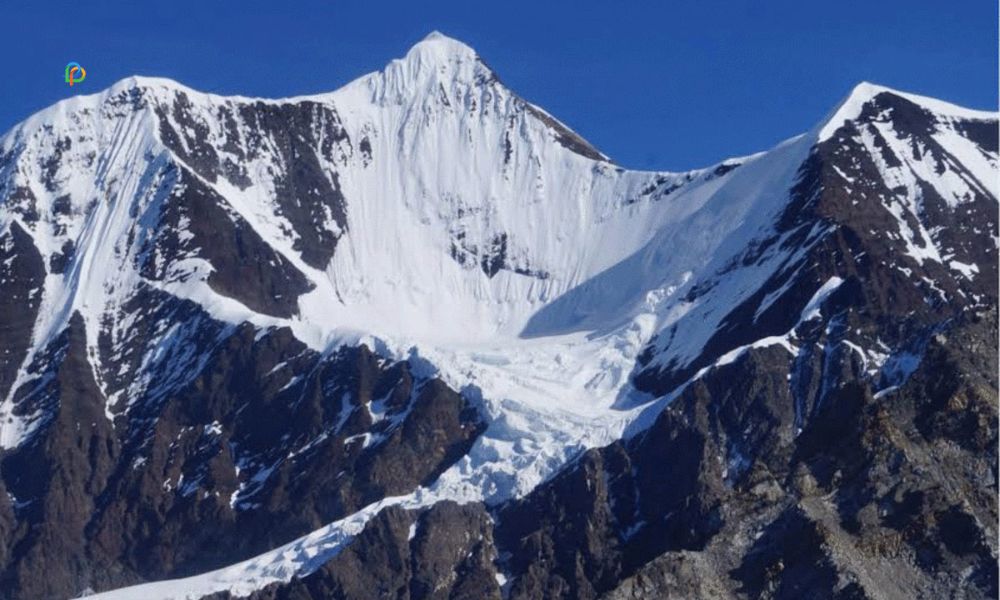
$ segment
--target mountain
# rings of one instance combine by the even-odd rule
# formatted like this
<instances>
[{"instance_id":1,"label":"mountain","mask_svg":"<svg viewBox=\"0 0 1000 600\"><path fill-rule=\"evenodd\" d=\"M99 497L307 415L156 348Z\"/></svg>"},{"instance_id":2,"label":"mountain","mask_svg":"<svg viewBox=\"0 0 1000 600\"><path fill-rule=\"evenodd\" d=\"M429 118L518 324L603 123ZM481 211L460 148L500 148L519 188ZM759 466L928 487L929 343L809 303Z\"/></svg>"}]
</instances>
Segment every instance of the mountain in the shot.
<instances>
[{"instance_id":1,"label":"mountain","mask_svg":"<svg viewBox=\"0 0 1000 600\"><path fill-rule=\"evenodd\" d=\"M997 115L864 83L811 130L759 154L684 173L633 171L617 165L554 117L511 92L471 48L435 32L384 68L329 94L276 100L208 95L163 79L129 78L94 96L74 96L36 114L0 138L0 595L6 598L267 598L835 598L990 597L997 596Z\"/></svg>"}]
</instances>

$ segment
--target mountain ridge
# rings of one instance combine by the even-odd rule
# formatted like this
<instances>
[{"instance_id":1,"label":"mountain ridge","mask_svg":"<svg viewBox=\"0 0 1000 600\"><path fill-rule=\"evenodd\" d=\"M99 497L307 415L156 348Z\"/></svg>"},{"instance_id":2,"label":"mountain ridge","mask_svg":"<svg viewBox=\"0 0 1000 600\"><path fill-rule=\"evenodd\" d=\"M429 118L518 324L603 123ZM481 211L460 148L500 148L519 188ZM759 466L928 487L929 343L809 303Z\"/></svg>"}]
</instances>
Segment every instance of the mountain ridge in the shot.
<instances>
[{"instance_id":1,"label":"mountain ridge","mask_svg":"<svg viewBox=\"0 0 1000 600\"><path fill-rule=\"evenodd\" d=\"M136 89L158 88L205 96L218 100L235 100L278 104L327 100L336 94L354 86L362 86L394 65L399 65L411 60L420 64L420 57L433 56L432 62L443 60L446 64L453 58L464 58L474 63L478 63L495 78L497 74L486 64L475 50L463 42L438 31L433 31L409 48L405 57L392 60L381 70L359 76L332 91L279 97L247 96L240 94L221 94L200 91L171 78L159 76L133 75L122 78L102 90L89 94L82 94L63 99L15 124L7 131L0 135L1 139L58 107ZM826 125L832 125L841 109L853 110L876 94L884 92L903 97L943 113L959 114L971 118L988 119L996 115L996 111L964 107L952 102L914 93L868 81L860 81L836 104L832 110L811 129L822 129ZM757 153L747 155L727 157L701 169L710 168L731 161L749 158ZM657 169L648 172L663 173L681 173L700 170L676 171ZM552 119L556 118L540 107L534 106ZM786 141L796 138L799 134L789 137ZM449 48L451 53L440 50Z\"/></svg>"},{"instance_id":2,"label":"mountain ridge","mask_svg":"<svg viewBox=\"0 0 1000 600\"><path fill-rule=\"evenodd\" d=\"M715 538L712 503L762 470L812 469L825 487L833 484L811 452L829 406L855 407L903 392L937 332L996 305L996 194L987 187L997 171L995 116L862 83L815 128L762 153L683 173L629 171L615 165L560 123L504 87L469 47L438 34L418 44L403 59L328 94L272 101L201 94L163 80L127 79L99 94L60 102L0 137L0 247L10 254L0 278L9 298L32 298L11 315L12 336L0 372L4 479L10 502L0 498L0 522L35 553L15 557L3 580L31 590L31 565L78 555L81 568L38 589L83 591L180 576L248 559L241 567L142 589L143 593L258 593L265 585L318 574L370 526L392 530L444 500L516 516L482 552L515 552L511 560L493 559L523 597L605 591L662 551L692 550ZM522 537L568 535L533 503L563 501L584 463L588 491L604 470L678 512L673 521L619 488L593 501L610 553L587 557L599 574L555 570L546 589ZM672 431L682 431L729 457L724 473L688 453L676 464L677 490L615 464L657 464L656 452L679 452ZM62 477L58 456L75 457L72 428L91 427L75 444L105 449L87 464L91 478L65 487L93 500L82 509L60 496L45 477ZM713 398L738 406L721 382L735 372L767 419L741 423L727 412L709 433L697 418ZM87 543L52 556L27 533L61 510ZM189 540L199 513L213 515L212 533L235 550ZM781 522L805 528L816 513L799 510ZM172 557L160 565L142 558L147 547ZM482 513L448 516L480 524ZM786 465L785 453L813 461ZM28 464L50 465L27 478Z\"/></svg>"}]
</instances>

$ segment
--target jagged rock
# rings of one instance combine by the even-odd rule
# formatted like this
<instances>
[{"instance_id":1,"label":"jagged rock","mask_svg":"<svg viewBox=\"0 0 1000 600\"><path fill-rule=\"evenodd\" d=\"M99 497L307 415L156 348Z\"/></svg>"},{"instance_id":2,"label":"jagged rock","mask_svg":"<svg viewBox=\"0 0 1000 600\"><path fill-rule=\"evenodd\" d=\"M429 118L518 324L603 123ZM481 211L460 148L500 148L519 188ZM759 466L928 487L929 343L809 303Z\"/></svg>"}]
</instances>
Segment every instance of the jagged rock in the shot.
<instances>
[{"instance_id":1,"label":"jagged rock","mask_svg":"<svg viewBox=\"0 0 1000 600\"><path fill-rule=\"evenodd\" d=\"M481 505L459 505L445 501L419 513L392 507L382 510L344 551L312 574L284 585L271 586L251 595L251 600L302 600L374 598L395 598L401 600L501 600L500 589L495 576L491 519ZM230 595L220 594L210 600L227 600Z\"/></svg>"}]
</instances>

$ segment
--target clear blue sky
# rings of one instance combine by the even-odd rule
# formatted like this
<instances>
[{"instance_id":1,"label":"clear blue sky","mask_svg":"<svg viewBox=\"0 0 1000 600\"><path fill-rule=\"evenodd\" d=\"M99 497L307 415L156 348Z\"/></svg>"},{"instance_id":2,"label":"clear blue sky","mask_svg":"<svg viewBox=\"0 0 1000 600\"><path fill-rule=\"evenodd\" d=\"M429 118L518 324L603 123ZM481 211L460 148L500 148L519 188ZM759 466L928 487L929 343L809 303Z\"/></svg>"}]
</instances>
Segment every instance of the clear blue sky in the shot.
<instances>
[{"instance_id":1,"label":"clear blue sky","mask_svg":"<svg viewBox=\"0 0 1000 600\"><path fill-rule=\"evenodd\" d=\"M203 91L277 97L333 90L362 74L378 69L435 29L472 45L514 91L550 111L620 163L635 168L681 169L705 166L726 157L762 150L815 124L857 81L866 80L979 108L997 107L997 4L992 0L838 0L834 2L757 0L623 1L495 0L491 2L410 0L404 2L279 0L269 2L209 0L54 2L42 0L6 0L1 7L3 72L0 81L0 131L68 94L94 92L130 74L166 76ZM87 80L71 90L62 83L63 67L72 59L87 68Z\"/></svg>"}]
</instances>

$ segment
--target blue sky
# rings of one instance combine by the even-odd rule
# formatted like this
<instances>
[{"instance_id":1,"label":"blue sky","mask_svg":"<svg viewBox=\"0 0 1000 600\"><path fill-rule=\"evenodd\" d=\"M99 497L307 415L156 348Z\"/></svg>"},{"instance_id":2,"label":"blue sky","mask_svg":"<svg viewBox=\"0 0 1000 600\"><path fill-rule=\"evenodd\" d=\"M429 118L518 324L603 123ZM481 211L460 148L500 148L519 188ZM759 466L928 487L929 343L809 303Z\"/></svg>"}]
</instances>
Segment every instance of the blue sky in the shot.
<instances>
[{"instance_id":1,"label":"blue sky","mask_svg":"<svg viewBox=\"0 0 1000 600\"><path fill-rule=\"evenodd\" d=\"M0 132L32 113L70 94L95 92L130 74L166 76L203 91L278 97L331 90L398 57L433 29L471 44L513 90L557 116L617 161L628 167L678 170L708 165L724 158L765 149L819 121L858 81L866 80L979 108L997 107L997 4L989 0L840 0L833 2L768 0L621 2L539 0L362 2L351 0L240 1L204 0L62 2L7 0L0 9L4 24L0 55L6 58L0 85ZM64 65L73 59L87 68L87 81L71 89L62 82Z\"/></svg>"}]
</instances>

